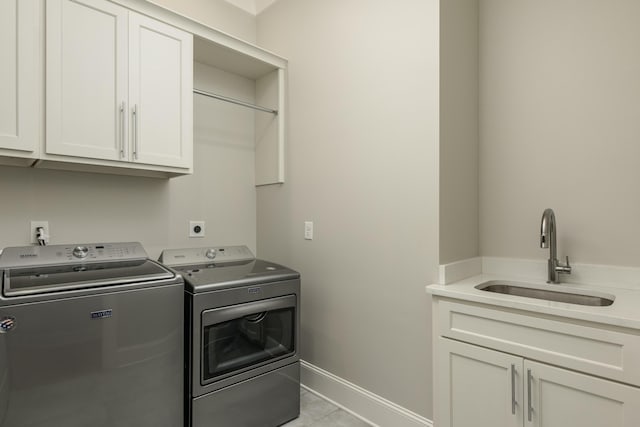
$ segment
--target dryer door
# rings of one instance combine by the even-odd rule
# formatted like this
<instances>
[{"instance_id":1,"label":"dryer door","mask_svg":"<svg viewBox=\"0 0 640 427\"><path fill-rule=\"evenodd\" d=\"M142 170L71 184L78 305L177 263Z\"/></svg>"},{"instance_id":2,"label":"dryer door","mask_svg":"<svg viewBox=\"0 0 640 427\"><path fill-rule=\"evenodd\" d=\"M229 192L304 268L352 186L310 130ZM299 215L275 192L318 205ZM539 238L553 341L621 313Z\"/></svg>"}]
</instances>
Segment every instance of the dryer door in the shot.
<instances>
[{"instance_id":1,"label":"dryer door","mask_svg":"<svg viewBox=\"0 0 640 427\"><path fill-rule=\"evenodd\" d=\"M295 339L296 299L295 294L281 297L209 310L202 313L201 383L205 385L221 378L287 357L295 353Z\"/></svg>"}]
</instances>

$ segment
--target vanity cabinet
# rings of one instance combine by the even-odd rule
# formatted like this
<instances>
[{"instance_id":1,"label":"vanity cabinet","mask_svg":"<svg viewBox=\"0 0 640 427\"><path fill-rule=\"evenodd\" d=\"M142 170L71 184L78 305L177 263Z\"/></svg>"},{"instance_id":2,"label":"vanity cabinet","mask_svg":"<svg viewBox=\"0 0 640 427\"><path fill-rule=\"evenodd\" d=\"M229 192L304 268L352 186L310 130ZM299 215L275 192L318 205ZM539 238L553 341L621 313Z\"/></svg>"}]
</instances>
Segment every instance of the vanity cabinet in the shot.
<instances>
[{"instance_id":1,"label":"vanity cabinet","mask_svg":"<svg viewBox=\"0 0 640 427\"><path fill-rule=\"evenodd\" d=\"M147 168L188 173L192 166L193 51L191 34L118 5L106 0L47 0L46 5L46 139L43 160L64 161L115 167Z\"/></svg>"},{"instance_id":2,"label":"vanity cabinet","mask_svg":"<svg viewBox=\"0 0 640 427\"><path fill-rule=\"evenodd\" d=\"M436 366L441 382L435 385L435 393L441 398L439 402L440 416L436 420L436 427L476 427L481 426L504 427L522 427L522 405L516 406L512 414L511 397L522 402L522 387L513 387L510 367L521 364L521 358L439 337L437 345Z\"/></svg>"},{"instance_id":3,"label":"vanity cabinet","mask_svg":"<svg viewBox=\"0 0 640 427\"><path fill-rule=\"evenodd\" d=\"M39 37L40 33L39 11L41 4L38 0L3 0L0 4L0 73L0 164L30 165L37 156L40 141L41 105L41 79L39 55L40 51Z\"/></svg>"},{"instance_id":4,"label":"vanity cabinet","mask_svg":"<svg viewBox=\"0 0 640 427\"><path fill-rule=\"evenodd\" d=\"M638 379L638 334L634 330L531 313L469 302L460 302L434 296L434 332L435 422L435 427L475 427L479 426L508 427L628 427L640 425L640 391Z\"/></svg>"},{"instance_id":5,"label":"vanity cabinet","mask_svg":"<svg viewBox=\"0 0 640 427\"><path fill-rule=\"evenodd\" d=\"M525 359L523 370L525 385L525 395L523 403L526 407L524 417L526 427L594 427L598 426L615 427L627 427L638 426L640 422L640 389L627 385ZM527 416L529 407L531 407L531 417Z\"/></svg>"},{"instance_id":6,"label":"vanity cabinet","mask_svg":"<svg viewBox=\"0 0 640 427\"><path fill-rule=\"evenodd\" d=\"M468 427L486 426L499 427L628 427L637 426L640 419L640 389L630 386L533 361L520 357L440 337L438 358L442 377L449 377L438 384L436 389L441 397L439 416L435 426Z\"/></svg>"}]
</instances>

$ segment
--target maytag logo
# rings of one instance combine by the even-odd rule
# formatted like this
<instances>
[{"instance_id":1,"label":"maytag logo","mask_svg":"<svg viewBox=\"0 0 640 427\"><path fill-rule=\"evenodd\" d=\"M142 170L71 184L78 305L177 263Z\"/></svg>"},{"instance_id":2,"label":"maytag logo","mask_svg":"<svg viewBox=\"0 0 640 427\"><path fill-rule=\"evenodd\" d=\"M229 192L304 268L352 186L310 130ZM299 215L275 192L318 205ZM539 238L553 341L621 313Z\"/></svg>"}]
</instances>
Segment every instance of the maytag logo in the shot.
<instances>
[{"instance_id":1,"label":"maytag logo","mask_svg":"<svg viewBox=\"0 0 640 427\"><path fill-rule=\"evenodd\" d=\"M0 319L0 333L5 333L9 332L14 329L16 325L15 318L10 316L7 316Z\"/></svg>"},{"instance_id":2,"label":"maytag logo","mask_svg":"<svg viewBox=\"0 0 640 427\"><path fill-rule=\"evenodd\" d=\"M259 287L251 287L253 288L248 288L248 293L253 295L261 293L261 288Z\"/></svg>"},{"instance_id":3,"label":"maytag logo","mask_svg":"<svg viewBox=\"0 0 640 427\"><path fill-rule=\"evenodd\" d=\"M105 309L107 310L103 310L92 312L91 313L91 319L98 319L112 317L112 309Z\"/></svg>"}]
</instances>

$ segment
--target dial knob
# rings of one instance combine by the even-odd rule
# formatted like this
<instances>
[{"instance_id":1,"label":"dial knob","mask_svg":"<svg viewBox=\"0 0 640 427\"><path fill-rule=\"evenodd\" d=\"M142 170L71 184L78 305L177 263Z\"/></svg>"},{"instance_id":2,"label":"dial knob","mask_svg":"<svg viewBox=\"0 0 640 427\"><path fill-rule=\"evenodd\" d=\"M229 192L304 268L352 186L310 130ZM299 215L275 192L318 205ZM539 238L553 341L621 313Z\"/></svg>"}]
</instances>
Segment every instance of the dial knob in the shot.
<instances>
[{"instance_id":1,"label":"dial knob","mask_svg":"<svg viewBox=\"0 0 640 427\"><path fill-rule=\"evenodd\" d=\"M86 246L78 246L73 249L72 255L77 258L86 258L88 254L89 250Z\"/></svg>"},{"instance_id":2,"label":"dial knob","mask_svg":"<svg viewBox=\"0 0 640 427\"><path fill-rule=\"evenodd\" d=\"M214 249L208 249L205 254L206 257L210 259L214 259L216 256L216 250Z\"/></svg>"}]
</instances>

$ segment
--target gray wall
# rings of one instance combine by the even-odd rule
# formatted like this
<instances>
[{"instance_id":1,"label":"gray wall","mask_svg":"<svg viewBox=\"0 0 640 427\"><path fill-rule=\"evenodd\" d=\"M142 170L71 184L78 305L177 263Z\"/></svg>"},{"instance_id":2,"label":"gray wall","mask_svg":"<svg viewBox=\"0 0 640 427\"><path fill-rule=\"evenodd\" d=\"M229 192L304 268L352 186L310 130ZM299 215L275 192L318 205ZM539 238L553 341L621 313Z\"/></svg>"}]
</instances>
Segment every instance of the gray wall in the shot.
<instances>
[{"instance_id":1,"label":"gray wall","mask_svg":"<svg viewBox=\"0 0 640 427\"><path fill-rule=\"evenodd\" d=\"M640 267L640 199L638 195L640 146L640 2L633 0L546 0L526 1L482 0L480 12L480 222L482 255L542 259L548 257L548 252L539 248L539 230L540 218L544 208L554 208L558 225L559 256L567 254L577 262Z\"/></svg>"},{"instance_id":2,"label":"gray wall","mask_svg":"<svg viewBox=\"0 0 640 427\"><path fill-rule=\"evenodd\" d=\"M437 278L438 252L438 59L439 1L279 0L258 17L258 44L289 58L289 129L287 151L287 183L258 189L258 253L290 266L302 272L302 358L309 362L422 415L431 417L431 384L430 309L424 287ZM315 221L315 239L303 240L303 221Z\"/></svg>"},{"instance_id":3,"label":"gray wall","mask_svg":"<svg viewBox=\"0 0 640 427\"><path fill-rule=\"evenodd\" d=\"M440 249L439 260L441 264L479 256L479 193L478 134L479 130L478 115L478 0L447 0L440 2L440 200L440 235L439 239Z\"/></svg>"},{"instance_id":4,"label":"gray wall","mask_svg":"<svg viewBox=\"0 0 640 427\"><path fill-rule=\"evenodd\" d=\"M196 96L194 100L194 151L195 171L193 175L169 180L0 166L0 248L28 244L30 220L49 220L53 243L140 240L152 257L157 257L163 248L223 244L248 244L254 251L256 246L256 205L254 181L253 114L235 106ZM253 98L255 88L253 82L196 63L194 84L210 90L218 90L230 96ZM216 4L229 13L206 15L208 24L236 29L238 34L245 35L246 19L251 16L255 35L255 18L243 11L219 0L206 5L213 10ZM188 220L206 220L206 238L188 239ZM183 6L185 15L208 2L175 2L176 8ZM211 117L225 117L222 121L215 122Z\"/></svg>"}]
</instances>

